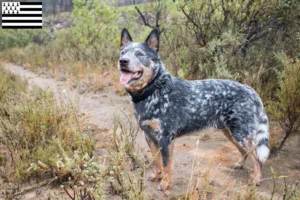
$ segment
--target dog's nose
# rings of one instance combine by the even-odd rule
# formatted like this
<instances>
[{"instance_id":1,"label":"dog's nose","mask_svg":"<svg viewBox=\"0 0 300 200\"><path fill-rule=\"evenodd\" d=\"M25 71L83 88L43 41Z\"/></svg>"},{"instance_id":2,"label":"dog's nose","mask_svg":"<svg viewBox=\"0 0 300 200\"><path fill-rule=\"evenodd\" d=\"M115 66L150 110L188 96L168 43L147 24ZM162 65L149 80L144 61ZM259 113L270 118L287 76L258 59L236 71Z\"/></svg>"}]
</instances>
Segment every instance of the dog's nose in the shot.
<instances>
[{"instance_id":1,"label":"dog's nose","mask_svg":"<svg viewBox=\"0 0 300 200\"><path fill-rule=\"evenodd\" d=\"M129 62L129 59L125 58L121 58L119 61L122 68L123 67L128 66Z\"/></svg>"}]
</instances>

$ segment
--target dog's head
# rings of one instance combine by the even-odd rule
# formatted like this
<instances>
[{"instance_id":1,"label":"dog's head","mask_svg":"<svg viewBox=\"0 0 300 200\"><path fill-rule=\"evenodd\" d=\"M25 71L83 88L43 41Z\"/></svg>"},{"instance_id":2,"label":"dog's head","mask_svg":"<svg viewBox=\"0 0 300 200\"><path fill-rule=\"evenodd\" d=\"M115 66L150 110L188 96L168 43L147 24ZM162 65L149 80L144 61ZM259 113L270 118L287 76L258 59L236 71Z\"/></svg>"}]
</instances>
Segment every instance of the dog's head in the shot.
<instances>
[{"instance_id":1,"label":"dog's head","mask_svg":"<svg viewBox=\"0 0 300 200\"><path fill-rule=\"evenodd\" d=\"M118 68L120 72L120 81L122 85L123 85L127 92L134 93L141 91L144 88L152 81L154 80L157 75L159 71L159 63L160 61L158 56L159 44L159 33L158 29L154 29L149 35L145 41L140 43L133 42L131 37L128 31L124 28L121 35L120 50L120 58L118 64Z\"/></svg>"}]
</instances>

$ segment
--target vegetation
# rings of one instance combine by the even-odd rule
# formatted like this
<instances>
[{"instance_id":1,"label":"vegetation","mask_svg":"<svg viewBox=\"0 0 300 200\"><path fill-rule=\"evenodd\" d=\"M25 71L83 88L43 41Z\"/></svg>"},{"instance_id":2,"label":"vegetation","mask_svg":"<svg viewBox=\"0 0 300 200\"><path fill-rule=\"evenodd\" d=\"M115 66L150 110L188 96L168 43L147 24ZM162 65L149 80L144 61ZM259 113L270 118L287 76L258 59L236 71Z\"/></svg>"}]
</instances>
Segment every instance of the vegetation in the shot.
<instances>
[{"instance_id":1,"label":"vegetation","mask_svg":"<svg viewBox=\"0 0 300 200\"><path fill-rule=\"evenodd\" d=\"M3 77L0 82L1 105L0 110L0 164L4 169L0 177L12 184L16 184L30 180L35 179L40 181L39 187L46 184L55 183L59 183L71 199L84 198L103 199L105 196L105 188L110 187L112 192L118 193L129 199L136 199L145 198L144 185L144 173L145 167L140 157L134 150L135 141L138 131L130 126L128 130L121 121L117 117L113 133L109 135L109 148L108 157L93 158L94 143L84 123L78 115L78 111L75 105L70 102L65 102L61 99L57 100L55 95L51 92L38 88L28 89L26 82L14 75L8 72L1 67L0 71ZM16 197L23 194L23 192L7 191L7 198ZM133 169L141 171L136 174L131 173ZM117 133L119 128L121 128L121 133ZM69 190L73 190L72 194Z\"/></svg>"},{"instance_id":2,"label":"vegetation","mask_svg":"<svg viewBox=\"0 0 300 200\"><path fill-rule=\"evenodd\" d=\"M143 166L143 161L140 156L136 153L134 151L135 140L138 132L132 126L130 121L127 121L130 123L129 128L124 128L124 122L122 122L117 115L113 131L108 137L111 145L107 147L108 149L108 154L98 158L99 159L92 158L86 155L81 160L83 170L78 170L78 166L72 170L73 178L71 178L61 186L71 199L105 199L107 194L108 193L104 190L108 188L110 193L114 194L118 194L125 199L146 199L144 176L145 166ZM120 127L120 132L117 131ZM71 189L71 193L68 189Z\"/></svg>"},{"instance_id":3,"label":"vegetation","mask_svg":"<svg viewBox=\"0 0 300 200\"><path fill-rule=\"evenodd\" d=\"M2 174L6 180L25 181L35 176L42 178L45 176L55 177L63 179L69 172L64 170L61 165L65 162L68 157L72 157L76 150L79 155L92 154L93 148L91 138L81 133L82 125L79 121L76 109L71 105L66 105L63 101L57 102L53 93L37 88L28 91L26 84L20 78L5 71L1 68L1 73L3 77L0 84L1 89L0 132L1 143L5 148L8 156L6 161L0 165L4 165L6 173Z\"/></svg>"},{"instance_id":4,"label":"vegetation","mask_svg":"<svg viewBox=\"0 0 300 200\"><path fill-rule=\"evenodd\" d=\"M3 51L10 48L15 47L25 47L31 43L35 43L40 45L44 44L49 41L50 37L46 30L11 30L13 29L4 30L2 29L0 33L0 51Z\"/></svg>"},{"instance_id":5,"label":"vegetation","mask_svg":"<svg viewBox=\"0 0 300 200\"><path fill-rule=\"evenodd\" d=\"M38 73L45 73L61 81L67 81L70 87L79 89L80 93L102 90L108 86L112 86L118 94L126 94L120 85L116 65L119 55L118 49L121 29L125 27L129 29L135 41L143 41L151 28L159 28L161 36L160 56L173 75L188 79L219 78L233 79L251 86L256 89L262 98L272 122L279 124L281 128L279 137L272 132L271 138L275 141L274 150L280 150L291 135L300 133L300 63L299 58L300 38L300 25L299 21L300 5L298 0L248 0L234 1L212 0L160 0L142 4L123 7L116 7L106 4L102 1L86 0L73 0L73 10L70 16L70 22L65 28L58 28L60 24L53 24L60 16L47 16L51 22L44 30L0 30L0 50L1 60L18 64ZM134 143L137 133L128 121L126 127L118 118L112 133L108 136L110 145L105 155L99 158L93 157L94 143L85 124L78 115L78 108L72 103L57 98L52 92L37 88L29 89L25 81L1 68L2 77L0 81L0 151L0 164L5 170L1 175L6 181L21 182L36 179L59 183L70 199L104 199L108 192L118 194L127 199L146 199L144 178L147 162L136 153ZM208 177L209 168L196 175L197 186L188 185L189 191L178 199L212 198L211 184ZM290 186L286 183L280 191L281 197L285 199L299 199L298 185ZM235 199L257 199L262 198L253 187L249 187L233 195ZM274 194L271 190L272 199Z\"/></svg>"},{"instance_id":6,"label":"vegetation","mask_svg":"<svg viewBox=\"0 0 300 200\"><path fill-rule=\"evenodd\" d=\"M284 54L289 60L290 64L294 63L299 57L299 53L293 50L300 48L299 31L300 25L298 22L300 8L300 4L295 1L235 1L237 2L206 0L202 1L196 0L189 1L173 0L173 6L167 1L159 1L151 7L147 5L136 7L137 12L142 19L142 23L147 27L158 27L161 31L162 40L161 55L169 68L175 75L189 79L214 78L224 78L233 79L251 86L259 93L266 105L269 104L285 104L283 99L278 97L274 91L279 91L284 90L282 83L284 66L278 56ZM289 129L293 126L293 133L299 133L299 127L295 124L297 120L293 117L292 122L287 122L294 125L282 125L284 132L290 132ZM299 87L299 79L294 76L288 76L290 80L296 88ZM288 105L290 110L297 111L299 106L289 101ZM277 114L274 120L284 121L288 118L287 113L279 119ZM287 137L285 137L276 149L281 149ZM149 15L153 17L153 20L146 20ZM293 96L292 102L296 101L297 97Z\"/></svg>"},{"instance_id":7,"label":"vegetation","mask_svg":"<svg viewBox=\"0 0 300 200\"><path fill-rule=\"evenodd\" d=\"M300 125L300 64L299 60L292 61L285 57L284 57L282 61L283 67L284 68L281 79L279 84L281 88L277 90L276 95L278 99L278 102L269 105L269 111L273 116L279 123L284 132L284 136L277 148L280 149L282 148L285 142L290 135L298 132Z\"/></svg>"}]
</instances>

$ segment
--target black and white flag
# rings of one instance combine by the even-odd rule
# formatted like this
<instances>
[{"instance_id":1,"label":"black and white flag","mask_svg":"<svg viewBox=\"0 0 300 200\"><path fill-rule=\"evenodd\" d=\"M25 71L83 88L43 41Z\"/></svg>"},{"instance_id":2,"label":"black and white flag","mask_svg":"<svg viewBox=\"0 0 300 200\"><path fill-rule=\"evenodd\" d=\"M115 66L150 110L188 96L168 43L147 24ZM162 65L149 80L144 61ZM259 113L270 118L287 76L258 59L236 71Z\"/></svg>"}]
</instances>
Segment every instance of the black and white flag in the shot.
<instances>
[{"instance_id":1,"label":"black and white flag","mask_svg":"<svg viewBox=\"0 0 300 200\"><path fill-rule=\"evenodd\" d=\"M13 29L24 28L28 29L33 28L42 28L42 2L2 2L2 28L5 29Z\"/></svg>"}]
</instances>

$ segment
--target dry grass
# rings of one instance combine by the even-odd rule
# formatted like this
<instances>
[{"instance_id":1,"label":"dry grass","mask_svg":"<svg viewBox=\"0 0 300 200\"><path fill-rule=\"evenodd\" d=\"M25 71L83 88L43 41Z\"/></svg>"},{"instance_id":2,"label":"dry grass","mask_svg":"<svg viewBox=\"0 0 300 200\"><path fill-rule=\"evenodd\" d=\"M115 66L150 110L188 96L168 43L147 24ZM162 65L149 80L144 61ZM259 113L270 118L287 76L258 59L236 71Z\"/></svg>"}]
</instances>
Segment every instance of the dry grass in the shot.
<instances>
[{"instance_id":1,"label":"dry grass","mask_svg":"<svg viewBox=\"0 0 300 200\"><path fill-rule=\"evenodd\" d=\"M79 91L79 93L92 92L98 92L110 87L119 95L125 95L126 93L122 86L119 82L119 73L116 66L106 67L102 67L100 63L95 63L91 64L87 62L83 61L58 61L60 60L53 61L45 60L43 53L44 49L33 45L27 47L24 49L18 49L14 48L6 51L1 54L2 60L6 62L10 62L21 65L34 72L40 74L45 74L59 81L66 81L71 89L77 88Z\"/></svg>"},{"instance_id":2,"label":"dry grass","mask_svg":"<svg viewBox=\"0 0 300 200\"><path fill-rule=\"evenodd\" d=\"M282 199L297 200L300 198L300 194L299 181L295 183L291 184L288 183L287 177L278 177L275 172L271 169L272 173L272 177L266 178L272 180L273 180L271 187L264 192L258 192L258 188L252 184L244 184L237 182L234 178L233 181L230 177L233 172L233 169L228 171L227 175L221 174L223 163L222 159L219 158L218 152L214 153L208 161L203 159L199 155L195 155L192 162L191 174L187 188L186 193L181 195L177 197L173 197L172 200L200 200L213 199L211 200L228 199L243 200ZM281 180L281 184L278 184L278 180ZM197 140L197 147L199 143ZM229 164L225 162L225 165Z\"/></svg>"},{"instance_id":3,"label":"dry grass","mask_svg":"<svg viewBox=\"0 0 300 200\"><path fill-rule=\"evenodd\" d=\"M115 116L115 125L113 130L102 130L106 136L109 143L103 145L101 148L106 148L108 151L98 159L87 157L86 158L83 164L83 170L79 173L78 171L76 177L70 179L61 186L71 199L107 199L109 195L116 194L125 199L147 199L146 196L144 179L145 169L145 165L143 160L135 151L135 141L137 134L137 130L132 126L132 122L127 115L123 121L119 116Z\"/></svg>"},{"instance_id":4,"label":"dry grass","mask_svg":"<svg viewBox=\"0 0 300 200\"><path fill-rule=\"evenodd\" d=\"M62 178L70 172L67 168L61 168L61 164L66 163L74 158L75 150L79 156L92 153L94 147L91 138L86 134L82 134L84 127L84 123L78 115L78 111L74 105L55 98L55 95L51 92L36 88L30 90L26 89L26 83L16 76L11 74L0 68L2 76L0 83L1 98L0 115L0 146L5 149L3 156L6 162L2 162L4 171L1 175L4 180L11 182L25 181L34 178L43 179L46 177L55 177Z\"/></svg>"},{"instance_id":5,"label":"dry grass","mask_svg":"<svg viewBox=\"0 0 300 200\"><path fill-rule=\"evenodd\" d=\"M37 180L44 180L38 185L56 182L62 183L61 187L70 199L103 199L109 193L118 193L122 196L128 199L146 199L144 180L145 165L141 158L137 154L134 149L137 130L133 128L132 123L127 116L126 123L117 117L114 130L103 130L106 134L109 141L103 148L109 148L108 153L97 159L92 156L94 147L93 142L89 136L89 129L86 129L84 123L79 116L75 105L70 102L66 103L61 99L57 99L55 95L51 92L36 88L30 90L26 90L26 83L22 81L19 77L13 75L0 68L4 78L0 80L1 103L0 112L0 155L1 167L5 172L1 174L1 178L13 185L32 179ZM16 198L23 195L25 191L11 190L7 190L7 198ZM55 198L62 198L53 194ZM104 190L109 186L110 190ZM103 78L104 82L108 77Z\"/></svg>"}]
</instances>

